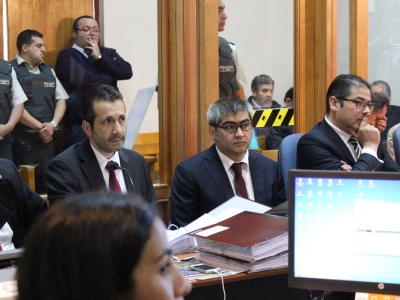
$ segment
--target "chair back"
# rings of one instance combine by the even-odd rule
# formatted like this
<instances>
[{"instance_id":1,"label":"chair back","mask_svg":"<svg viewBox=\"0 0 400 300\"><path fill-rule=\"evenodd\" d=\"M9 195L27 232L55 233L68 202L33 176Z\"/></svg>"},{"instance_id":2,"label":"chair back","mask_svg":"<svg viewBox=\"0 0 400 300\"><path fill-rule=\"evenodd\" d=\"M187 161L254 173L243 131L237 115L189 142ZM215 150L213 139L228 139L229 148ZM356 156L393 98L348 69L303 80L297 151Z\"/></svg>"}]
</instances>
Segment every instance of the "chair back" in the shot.
<instances>
[{"instance_id":1,"label":"chair back","mask_svg":"<svg viewBox=\"0 0 400 300\"><path fill-rule=\"evenodd\" d=\"M279 147L278 157L278 161L283 176L285 188L286 198L288 194L289 178L289 169L297 169L297 145L299 140L303 135L303 133L298 133L296 134L292 134L285 137L282 141Z\"/></svg>"},{"instance_id":2,"label":"chair back","mask_svg":"<svg viewBox=\"0 0 400 300\"><path fill-rule=\"evenodd\" d=\"M393 133L393 148L395 156L395 159L396 163L400 164L400 126L398 127L397 127Z\"/></svg>"}]
</instances>

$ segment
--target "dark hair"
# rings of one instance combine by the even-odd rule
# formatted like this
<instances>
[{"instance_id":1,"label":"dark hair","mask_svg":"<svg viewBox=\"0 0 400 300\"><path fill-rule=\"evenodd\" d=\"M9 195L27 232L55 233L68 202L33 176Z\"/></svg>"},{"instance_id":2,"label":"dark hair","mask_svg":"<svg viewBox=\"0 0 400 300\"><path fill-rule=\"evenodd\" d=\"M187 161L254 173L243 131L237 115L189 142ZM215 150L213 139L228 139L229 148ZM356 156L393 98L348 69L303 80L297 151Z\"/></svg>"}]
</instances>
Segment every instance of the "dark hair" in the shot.
<instances>
[{"instance_id":1,"label":"dark hair","mask_svg":"<svg viewBox=\"0 0 400 300\"><path fill-rule=\"evenodd\" d=\"M386 97L390 97L391 95L391 89L388 83L382 80L378 80L373 82L372 81L371 87L379 85L383 85L384 89L382 92Z\"/></svg>"},{"instance_id":2,"label":"dark hair","mask_svg":"<svg viewBox=\"0 0 400 300\"><path fill-rule=\"evenodd\" d=\"M31 45L33 41L32 38L34 37L43 38L43 35L39 32L35 30L27 29L26 29L19 34L17 38L16 44L18 52L21 54L23 45L25 44L29 46Z\"/></svg>"},{"instance_id":3,"label":"dark hair","mask_svg":"<svg viewBox=\"0 0 400 300\"><path fill-rule=\"evenodd\" d=\"M78 23L80 20L85 18L90 19L96 19L91 16L85 15L84 15L82 16L81 16L77 18L74 20L72 29L75 31L77 31L79 29L78 24Z\"/></svg>"},{"instance_id":4,"label":"dark hair","mask_svg":"<svg viewBox=\"0 0 400 300\"><path fill-rule=\"evenodd\" d=\"M19 261L17 274L19 299L116 299L118 294L128 292L134 289L134 283L132 279L132 273L140 261L144 247L150 237L153 225L157 216L157 212L138 196L126 194L89 193L72 196L53 205L33 227L27 238L24 253Z\"/></svg>"},{"instance_id":5,"label":"dark hair","mask_svg":"<svg viewBox=\"0 0 400 300\"><path fill-rule=\"evenodd\" d=\"M252 120L252 113L253 109L250 103L241 99L234 97L229 96L227 97L223 97L211 104L207 112L207 117L209 125L214 127L218 125L221 121L223 116L231 115L235 115L239 112L247 112L249 115L249 119Z\"/></svg>"},{"instance_id":6,"label":"dark hair","mask_svg":"<svg viewBox=\"0 0 400 300\"><path fill-rule=\"evenodd\" d=\"M262 74L253 78L252 82L251 83L251 88L252 92L256 92L258 91L260 86L266 84L272 84L274 87L274 80L268 75Z\"/></svg>"},{"instance_id":7,"label":"dark hair","mask_svg":"<svg viewBox=\"0 0 400 300\"><path fill-rule=\"evenodd\" d=\"M329 86L326 97L326 114L330 114L330 109L329 98L333 96L337 98L347 98L351 93L351 89L354 87L365 88L370 89L370 84L362 78L356 75L352 74L341 74L336 77Z\"/></svg>"},{"instance_id":8,"label":"dark hair","mask_svg":"<svg viewBox=\"0 0 400 300\"><path fill-rule=\"evenodd\" d=\"M291 87L285 94L284 99L283 99L285 103L286 98L287 99L288 98L292 100L293 100L293 87Z\"/></svg>"},{"instance_id":9,"label":"dark hair","mask_svg":"<svg viewBox=\"0 0 400 300\"><path fill-rule=\"evenodd\" d=\"M388 98L382 93L372 93L371 96L371 101L373 104L373 112L377 113L381 111L385 106L387 107L387 111L389 111L390 106Z\"/></svg>"},{"instance_id":10,"label":"dark hair","mask_svg":"<svg viewBox=\"0 0 400 300\"><path fill-rule=\"evenodd\" d=\"M118 90L118 89L110 85L103 84L99 84L89 88L89 89L84 92L83 98L81 106L82 110L82 119L86 121L91 125L92 129L94 124L94 120L96 117L96 113L94 109L94 103L97 101L107 101L114 102L118 100L123 101L123 96Z\"/></svg>"}]
</instances>

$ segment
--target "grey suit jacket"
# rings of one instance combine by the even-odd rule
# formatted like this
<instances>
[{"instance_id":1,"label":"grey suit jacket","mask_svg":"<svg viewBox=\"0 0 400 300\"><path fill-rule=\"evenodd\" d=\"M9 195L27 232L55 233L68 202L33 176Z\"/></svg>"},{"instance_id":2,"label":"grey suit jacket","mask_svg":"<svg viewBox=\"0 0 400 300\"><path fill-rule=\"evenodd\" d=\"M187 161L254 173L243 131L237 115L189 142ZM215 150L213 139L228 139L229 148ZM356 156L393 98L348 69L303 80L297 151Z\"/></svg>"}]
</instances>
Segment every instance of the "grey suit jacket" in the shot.
<instances>
[{"instance_id":1,"label":"grey suit jacket","mask_svg":"<svg viewBox=\"0 0 400 300\"><path fill-rule=\"evenodd\" d=\"M205 213L207 213L235 195L228 177L216 149L215 144L208 149L180 163L176 168L171 188L171 222L178 226L185 226ZM249 151L249 166L254 189L255 201L262 203L269 206L275 206L285 201L284 186L282 175L279 167L277 163L270 159L254 152Z\"/></svg>"},{"instance_id":2,"label":"grey suit jacket","mask_svg":"<svg viewBox=\"0 0 400 300\"><path fill-rule=\"evenodd\" d=\"M82 142L74 145L61 153L50 162L47 168L47 173L46 182L48 190L48 197L50 205L59 200L73 194L95 191L107 191L107 187L105 182L99 165L88 139L87 138ZM127 169L132 180L133 188L130 180L124 171L125 182L128 192L133 192L141 196L145 200L150 203L156 204L156 197L146 161L143 156L131 150L123 148L119 152L121 167Z\"/></svg>"},{"instance_id":3,"label":"grey suit jacket","mask_svg":"<svg viewBox=\"0 0 400 300\"><path fill-rule=\"evenodd\" d=\"M364 153L360 155L359 159L355 161L349 149L339 136L329 125L324 119L311 129L307 134L303 135L299 141L297 149L297 163L299 168L304 169L331 170L341 170L341 160L352 166L352 171L400 171L400 166L395 163L381 143L378 149L377 155L381 162L372 155Z\"/></svg>"}]
</instances>

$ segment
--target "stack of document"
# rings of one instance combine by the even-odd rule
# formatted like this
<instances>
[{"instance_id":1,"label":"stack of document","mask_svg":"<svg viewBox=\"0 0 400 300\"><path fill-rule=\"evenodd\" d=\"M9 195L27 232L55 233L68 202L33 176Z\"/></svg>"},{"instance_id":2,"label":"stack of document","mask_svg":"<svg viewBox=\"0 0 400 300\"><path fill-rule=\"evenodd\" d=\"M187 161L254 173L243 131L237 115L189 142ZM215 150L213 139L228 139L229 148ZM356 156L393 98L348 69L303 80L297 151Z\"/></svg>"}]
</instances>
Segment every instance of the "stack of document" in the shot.
<instances>
[{"instance_id":1,"label":"stack of document","mask_svg":"<svg viewBox=\"0 0 400 300\"><path fill-rule=\"evenodd\" d=\"M169 245L172 250L173 254L179 254L193 252L193 248L197 246L196 239L192 236L188 235L189 232L195 231L201 228L215 224L244 211L249 211L261 213L264 213L270 209L270 207L264 205L253 201L236 196L233 197L210 212L202 216L191 223L184 227L178 228L175 230L167 230L166 232ZM172 228L174 225L170 225Z\"/></svg>"},{"instance_id":2,"label":"stack of document","mask_svg":"<svg viewBox=\"0 0 400 300\"><path fill-rule=\"evenodd\" d=\"M225 269L230 270L236 272L246 272L250 273L268 270L272 270L277 269L284 268L288 266L288 252L283 252L274 256L268 258L253 262L248 262L235 259L224 256L201 251L200 254L199 259L205 263Z\"/></svg>"},{"instance_id":3,"label":"stack of document","mask_svg":"<svg viewBox=\"0 0 400 300\"><path fill-rule=\"evenodd\" d=\"M288 219L284 217L244 211L227 219L210 226L206 226L189 234L196 238L197 246L195 249L200 251L220 255L220 261L226 263L231 261L226 259L227 258L238 260L236 266L240 265L249 271L254 270L258 271L270 268L276 263L275 268L287 267L288 235ZM210 257L217 261L218 256L207 256L210 260ZM228 268L224 266L215 263L212 265ZM267 264L267 259L272 262ZM207 255L201 254L203 258Z\"/></svg>"}]
</instances>

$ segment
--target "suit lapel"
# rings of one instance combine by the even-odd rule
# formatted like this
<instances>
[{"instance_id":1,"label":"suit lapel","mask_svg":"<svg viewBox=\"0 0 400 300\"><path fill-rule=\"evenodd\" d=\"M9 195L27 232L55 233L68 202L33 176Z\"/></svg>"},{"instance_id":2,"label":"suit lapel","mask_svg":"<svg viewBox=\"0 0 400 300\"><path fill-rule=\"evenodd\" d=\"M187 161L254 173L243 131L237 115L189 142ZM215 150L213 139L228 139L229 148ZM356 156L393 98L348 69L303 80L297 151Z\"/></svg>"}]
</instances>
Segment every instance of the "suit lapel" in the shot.
<instances>
[{"instance_id":1,"label":"suit lapel","mask_svg":"<svg viewBox=\"0 0 400 300\"><path fill-rule=\"evenodd\" d=\"M123 152L124 148L119 151L119 155L121 166L122 167L128 170L129 175L133 178L134 171L133 164L129 164L128 161L128 157L124 151ZM123 172L124 179L125 181L125 185L128 192L134 192L133 187L132 189L133 181L131 184L131 179L127 176L126 172Z\"/></svg>"},{"instance_id":2,"label":"suit lapel","mask_svg":"<svg viewBox=\"0 0 400 300\"><path fill-rule=\"evenodd\" d=\"M84 175L89 183L91 189L95 191L98 190L102 190L106 189L106 184L101 170L95 155L91 147L88 139L86 139L81 145L79 152L79 156L81 163L81 168Z\"/></svg>"},{"instance_id":3,"label":"suit lapel","mask_svg":"<svg viewBox=\"0 0 400 300\"><path fill-rule=\"evenodd\" d=\"M249 151L249 168L251 173L251 177L253 186L255 201L260 202L265 196L264 175L262 171L262 169L259 163L258 162L258 156L254 153L251 151Z\"/></svg>"},{"instance_id":4,"label":"suit lapel","mask_svg":"<svg viewBox=\"0 0 400 300\"><path fill-rule=\"evenodd\" d=\"M325 120L325 118L322 122L322 125L329 139L331 139L333 144L337 147L342 155L338 156L345 156L347 160L353 164L355 163L353 156L347 146L340 137L328 124Z\"/></svg>"},{"instance_id":5,"label":"suit lapel","mask_svg":"<svg viewBox=\"0 0 400 300\"><path fill-rule=\"evenodd\" d=\"M221 160L218 155L215 144L210 148L208 149L206 155L204 156L205 164L204 162L205 167L211 178L214 182L216 186L221 192L224 196L226 200L230 199L234 196L234 192Z\"/></svg>"}]
</instances>

